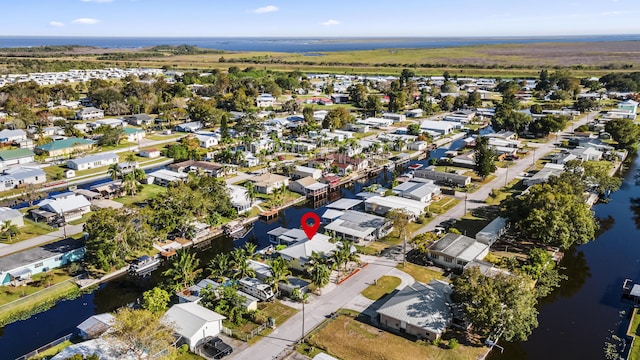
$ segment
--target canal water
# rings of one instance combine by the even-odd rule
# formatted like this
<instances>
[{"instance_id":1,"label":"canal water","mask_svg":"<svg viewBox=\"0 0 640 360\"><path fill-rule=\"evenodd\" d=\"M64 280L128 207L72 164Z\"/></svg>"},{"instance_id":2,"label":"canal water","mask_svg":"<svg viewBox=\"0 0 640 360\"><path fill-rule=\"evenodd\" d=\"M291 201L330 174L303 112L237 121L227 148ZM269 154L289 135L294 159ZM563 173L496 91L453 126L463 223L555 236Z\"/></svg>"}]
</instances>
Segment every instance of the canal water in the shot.
<instances>
[{"instance_id":1,"label":"canal water","mask_svg":"<svg viewBox=\"0 0 640 360\"><path fill-rule=\"evenodd\" d=\"M600 360L604 358L603 346L606 340L614 333L618 335L622 334L628 324L626 316L631 308L631 304L621 299L621 289L623 281L628 277L640 283L640 205L632 203L634 199L640 199L640 157L636 157L624 176L624 180L620 190L612 194L608 203L600 203L594 207L596 217L606 219L598 237L591 242L568 251L561 263L569 279L563 282L562 286L539 304L539 326L526 342L508 343L501 342L505 349L502 355L499 349L494 349L489 360L521 359L543 359L547 360L562 359L589 359Z\"/></svg>"},{"instance_id":2,"label":"canal water","mask_svg":"<svg viewBox=\"0 0 640 360\"><path fill-rule=\"evenodd\" d=\"M142 293L152 288L157 284L164 281L161 274L167 267L167 263L153 273L150 277L142 279L129 276L123 276L110 281L92 293L73 300L63 301L47 311L33 316L28 319L10 324L0 329L0 359L14 359L56 339L68 334L76 332L76 326L90 316L96 314L113 311L122 306L135 303ZM252 241L257 243L259 249L269 245L266 233L279 226L294 228L298 228L303 214L309 211L313 211L320 215L327 209L325 205L307 203L285 209L276 220L267 223L260 221L254 223L253 230L242 239L234 241L230 238L222 237L214 240L210 249L198 252L201 265L206 265L217 253L230 251L234 247L243 246L245 242ZM329 201L334 201L341 197L352 198L365 187L375 183L386 185L392 180L391 172L383 172L376 177L368 179L362 179L345 188Z\"/></svg>"}]
</instances>

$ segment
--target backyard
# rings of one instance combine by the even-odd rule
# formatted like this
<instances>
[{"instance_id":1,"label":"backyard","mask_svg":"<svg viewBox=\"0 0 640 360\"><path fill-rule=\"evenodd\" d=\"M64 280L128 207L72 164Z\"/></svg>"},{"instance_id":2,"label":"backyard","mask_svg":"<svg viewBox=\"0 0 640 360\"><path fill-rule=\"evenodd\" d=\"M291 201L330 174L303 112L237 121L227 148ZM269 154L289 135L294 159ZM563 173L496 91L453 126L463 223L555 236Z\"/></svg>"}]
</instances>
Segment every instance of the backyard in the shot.
<instances>
[{"instance_id":1,"label":"backyard","mask_svg":"<svg viewBox=\"0 0 640 360\"><path fill-rule=\"evenodd\" d=\"M260 303L258 309L268 318L274 318L276 327L283 323L296 313L298 310L287 306L276 300L275 302L267 303ZM274 330L268 327L257 336L250 338L253 331L257 329L259 325L251 321L247 321L240 325L236 325L226 321L224 322L224 326L232 330L235 337L241 340L246 341L251 344L255 343L259 339L270 334Z\"/></svg>"},{"instance_id":2,"label":"backyard","mask_svg":"<svg viewBox=\"0 0 640 360\"><path fill-rule=\"evenodd\" d=\"M342 315L309 337L308 342L313 347L321 349L344 360L375 359L388 360L425 359L450 360L475 359L486 353L487 349L479 344L463 345L462 341L455 349L448 349L443 345L448 341L444 341L439 345L431 345L431 343L412 341L400 336L395 335L359 321L349 316ZM307 346L298 349L304 351L308 351L312 349ZM317 349L311 350L317 353Z\"/></svg>"}]
</instances>

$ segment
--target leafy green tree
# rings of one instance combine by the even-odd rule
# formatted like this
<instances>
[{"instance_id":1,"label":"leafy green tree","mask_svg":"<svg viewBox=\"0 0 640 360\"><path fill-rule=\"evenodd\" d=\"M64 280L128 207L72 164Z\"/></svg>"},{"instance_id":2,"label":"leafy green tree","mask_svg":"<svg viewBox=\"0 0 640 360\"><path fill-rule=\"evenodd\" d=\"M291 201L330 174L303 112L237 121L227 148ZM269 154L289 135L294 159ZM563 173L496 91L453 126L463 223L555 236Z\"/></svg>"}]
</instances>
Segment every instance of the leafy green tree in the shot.
<instances>
[{"instance_id":1,"label":"leafy green tree","mask_svg":"<svg viewBox=\"0 0 640 360\"><path fill-rule=\"evenodd\" d=\"M574 104L574 109L578 111L583 112L589 111L595 109L598 105L597 101L591 98L580 97Z\"/></svg>"},{"instance_id":2,"label":"leafy green tree","mask_svg":"<svg viewBox=\"0 0 640 360\"><path fill-rule=\"evenodd\" d=\"M398 113L404 111L406 107L407 101L407 97L404 91L396 91L389 94L389 99L388 108L390 112Z\"/></svg>"},{"instance_id":3,"label":"leafy green tree","mask_svg":"<svg viewBox=\"0 0 640 360\"><path fill-rule=\"evenodd\" d=\"M618 190L622 182L620 178L616 176L610 176L609 173L611 169L611 163L604 161L587 161L583 162L579 160L570 160L565 165L565 170L576 175L582 182L585 188L589 188L601 195L607 195L610 193Z\"/></svg>"},{"instance_id":4,"label":"leafy green tree","mask_svg":"<svg viewBox=\"0 0 640 360\"><path fill-rule=\"evenodd\" d=\"M150 311L154 313L164 313L166 310L171 297L169 293L165 290L158 287L154 287L154 288L143 293L143 299L142 304L143 308Z\"/></svg>"},{"instance_id":5,"label":"leafy green tree","mask_svg":"<svg viewBox=\"0 0 640 360\"><path fill-rule=\"evenodd\" d=\"M568 277L559 274L555 261L549 252L541 248L533 248L530 252L525 265L520 268L536 282L536 287L537 295L539 298L547 296L553 289L560 286L560 281Z\"/></svg>"},{"instance_id":6,"label":"leafy green tree","mask_svg":"<svg viewBox=\"0 0 640 360\"><path fill-rule=\"evenodd\" d=\"M607 131L618 144L618 147L634 152L638 149L638 141L640 141L640 127L631 120L629 119L613 119L605 124L605 131Z\"/></svg>"},{"instance_id":7,"label":"leafy green tree","mask_svg":"<svg viewBox=\"0 0 640 360\"><path fill-rule=\"evenodd\" d=\"M322 123L323 128L332 130L341 128L345 125L352 122L353 119L347 108L341 106L339 107L335 107L329 110L325 118Z\"/></svg>"},{"instance_id":8,"label":"leafy green tree","mask_svg":"<svg viewBox=\"0 0 640 360\"><path fill-rule=\"evenodd\" d=\"M478 107L482 106L482 99L481 94L475 91L470 93L467 99L467 105L470 107Z\"/></svg>"},{"instance_id":9,"label":"leafy green tree","mask_svg":"<svg viewBox=\"0 0 640 360\"><path fill-rule=\"evenodd\" d=\"M365 113L369 114L370 112L373 117L375 117L382 109L382 104L379 96L371 94L367 96L366 102L364 107L365 111Z\"/></svg>"},{"instance_id":10,"label":"leafy green tree","mask_svg":"<svg viewBox=\"0 0 640 360\"><path fill-rule=\"evenodd\" d=\"M495 162L497 158L497 154L489 145L489 138L480 136L477 139L475 148L474 153L476 169L477 174L484 179L484 178L492 173L496 170Z\"/></svg>"},{"instance_id":11,"label":"leafy green tree","mask_svg":"<svg viewBox=\"0 0 640 360\"><path fill-rule=\"evenodd\" d=\"M414 136L420 135L422 131L421 132L420 124L413 123L409 125L408 126L407 128L409 136L410 135L416 135Z\"/></svg>"},{"instance_id":12,"label":"leafy green tree","mask_svg":"<svg viewBox=\"0 0 640 360\"><path fill-rule=\"evenodd\" d=\"M565 250L574 244L583 244L593 239L598 226L593 214L584 200L581 192L579 193L574 190L574 183L559 183L538 184L531 187L528 193L505 200L502 208L504 216L509 219L513 229L521 235L532 239L541 244L547 244L561 247Z\"/></svg>"},{"instance_id":13,"label":"leafy green tree","mask_svg":"<svg viewBox=\"0 0 640 360\"><path fill-rule=\"evenodd\" d=\"M170 268L163 272L163 276L169 277L175 291L180 291L194 284L197 277L203 270L199 267L200 260L196 256L196 254L185 250L179 250L178 253L177 259L173 261Z\"/></svg>"},{"instance_id":14,"label":"leafy green tree","mask_svg":"<svg viewBox=\"0 0 640 360\"><path fill-rule=\"evenodd\" d=\"M472 267L464 271L462 275L454 280L454 290L451 299L462 306L476 333L486 336L495 331L502 334L502 338L508 341L524 341L538 325L536 304L537 304L536 292L531 291L532 281L528 277L499 273L489 277L481 273L478 267Z\"/></svg>"},{"instance_id":15,"label":"leafy green tree","mask_svg":"<svg viewBox=\"0 0 640 360\"><path fill-rule=\"evenodd\" d=\"M230 268L229 257L227 253L219 253L209 262L208 269L211 272L209 277L219 282L223 281L224 277L228 276L230 272L231 266Z\"/></svg>"},{"instance_id":16,"label":"leafy green tree","mask_svg":"<svg viewBox=\"0 0 640 360\"><path fill-rule=\"evenodd\" d=\"M168 147L166 152L166 156L172 158L177 162L188 160L190 157L189 151L188 151L187 147L181 144L173 144Z\"/></svg>"},{"instance_id":17,"label":"leafy green tree","mask_svg":"<svg viewBox=\"0 0 640 360\"><path fill-rule=\"evenodd\" d=\"M199 97L194 97L190 99L187 105L187 110L189 117L192 121L199 121L205 124L215 125L221 117L221 112L218 108L217 110L215 101L211 100L205 100Z\"/></svg>"},{"instance_id":18,"label":"leafy green tree","mask_svg":"<svg viewBox=\"0 0 640 360\"><path fill-rule=\"evenodd\" d=\"M220 286L215 289L206 288L202 290L202 297L200 304L204 307L224 315L234 324L239 325L243 323L243 317L247 312L244 304L246 300L246 297L239 295L234 286Z\"/></svg>"},{"instance_id":19,"label":"leafy green tree","mask_svg":"<svg viewBox=\"0 0 640 360\"><path fill-rule=\"evenodd\" d=\"M221 137L222 142L225 143L229 142L231 139L229 132L228 121L228 116L224 113L221 117L220 131Z\"/></svg>"},{"instance_id":20,"label":"leafy green tree","mask_svg":"<svg viewBox=\"0 0 640 360\"><path fill-rule=\"evenodd\" d=\"M368 94L367 87L360 83L352 85L347 89L351 102L357 107L362 108L366 107L366 103Z\"/></svg>"},{"instance_id":21,"label":"leafy green tree","mask_svg":"<svg viewBox=\"0 0 640 360\"><path fill-rule=\"evenodd\" d=\"M303 110L303 115L305 123L313 123L315 122L314 115L314 107L312 106L305 106Z\"/></svg>"},{"instance_id":22,"label":"leafy green tree","mask_svg":"<svg viewBox=\"0 0 640 360\"><path fill-rule=\"evenodd\" d=\"M102 136L98 140L97 144L100 146L113 146L118 145L123 138L124 137L124 133L122 128L118 127L113 128L109 126L105 126L107 127L102 134Z\"/></svg>"},{"instance_id":23,"label":"leafy green tree","mask_svg":"<svg viewBox=\"0 0 640 360\"><path fill-rule=\"evenodd\" d=\"M116 312L114 322L109 332L106 333L105 338L113 348L118 349L121 354L133 354L136 358L141 360L153 357L162 351L169 349L174 340L173 335L174 331L169 325L162 321L162 313L142 309L138 310L123 307Z\"/></svg>"}]
</instances>

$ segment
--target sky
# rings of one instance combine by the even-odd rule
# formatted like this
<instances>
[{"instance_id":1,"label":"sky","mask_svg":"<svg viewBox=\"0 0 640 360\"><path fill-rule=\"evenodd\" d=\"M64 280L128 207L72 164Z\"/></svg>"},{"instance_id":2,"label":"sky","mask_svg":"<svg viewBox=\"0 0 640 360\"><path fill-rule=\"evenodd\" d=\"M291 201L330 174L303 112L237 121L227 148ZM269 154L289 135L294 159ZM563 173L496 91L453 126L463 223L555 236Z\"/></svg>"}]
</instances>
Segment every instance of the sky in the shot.
<instances>
[{"instance_id":1,"label":"sky","mask_svg":"<svg viewBox=\"0 0 640 360\"><path fill-rule=\"evenodd\" d=\"M228 37L435 37L478 36L538 36L640 34L639 8L636 0L532 0L326 0L318 1L298 0L173 0L1 0L0 36L71 36Z\"/></svg>"}]
</instances>

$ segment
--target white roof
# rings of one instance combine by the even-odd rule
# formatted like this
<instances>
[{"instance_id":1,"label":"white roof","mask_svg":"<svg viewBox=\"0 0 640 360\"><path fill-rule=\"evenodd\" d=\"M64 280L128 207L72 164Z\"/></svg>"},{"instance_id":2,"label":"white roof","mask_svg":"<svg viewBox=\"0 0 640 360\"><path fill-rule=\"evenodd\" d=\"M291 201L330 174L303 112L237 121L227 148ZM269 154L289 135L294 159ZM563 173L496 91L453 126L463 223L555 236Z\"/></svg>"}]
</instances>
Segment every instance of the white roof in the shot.
<instances>
[{"instance_id":1,"label":"white roof","mask_svg":"<svg viewBox=\"0 0 640 360\"><path fill-rule=\"evenodd\" d=\"M362 203L362 200L352 199L343 198L336 201L327 205L326 206L326 207L331 209L346 210L350 209Z\"/></svg>"},{"instance_id":2,"label":"white roof","mask_svg":"<svg viewBox=\"0 0 640 360\"><path fill-rule=\"evenodd\" d=\"M65 198L53 199L46 199L42 201L38 204L41 209L56 213L57 214L62 214L76 210L85 207L90 207L90 202L83 196L78 195L74 195Z\"/></svg>"},{"instance_id":3,"label":"white roof","mask_svg":"<svg viewBox=\"0 0 640 360\"><path fill-rule=\"evenodd\" d=\"M15 218L19 218L23 217L23 214L19 211L11 208L5 207L0 207L0 221L7 221Z\"/></svg>"},{"instance_id":4,"label":"white roof","mask_svg":"<svg viewBox=\"0 0 640 360\"><path fill-rule=\"evenodd\" d=\"M67 359L77 354L81 355L85 358L96 354L100 360L136 360L139 358L130 352L123 354L115 348L113 343L102 338L98 338L69 346L52 358L52 360L60 360Z\"/></svg>"},{"instance_id":5,"label":"white roof","mask_svg":"<svg viewBox=\"0 0 640 360\"><path fill-rule=\"evenodd\" d=\"M372 203L381 206L394 209L403 209L407 211L417 217L423 213L426 206L426 204L422 202L416 200L408 199L396 196L388 196L384 197L380 196L373 196L365 200L365 203Z\"/></svg>"},{"instance_id":6,"label":"white roof","mask_svg":"<svg viewBox=\"0 0 640 360\"><path fill-rule=\"evenodd\" d=\"M118 157L115 153L111 152L107 152L105 153L101 153L73 159L67 161L70 163L81 164L82 164L105 160L111 160L115 159L116 162L118 159Z\"/></svg>"},{"instance_id":7,"label":"white roof","mask_svg":"<svg viewBox=\"0 0 640 360\"><path fill-rule=\"evenodd\" d=\"M311 256L313 252L320 253L328 254L334 251L337 247L337 245L326 240L320 238L316 240L317 235L311 240L301 241L282 250L278 251L281 254L297 259L303 258L307 258Z\"/></svg>"},{"instance_id":8,"label":"white roof","mask_svg":"<svg viewBox=\"0 0 640 360\"><path fill-rule=\"evenodd\" d=\"M161 169L154 172L148 174L149 177L153 177L161 179L167 181L173 181L186 178L188 177L188 175L184 173L175 172L170 170L165 169Z\"/></svg>"},{"instance_id":9,"label":"white roof","mask_svg":"<svg viewBox=\"0 0 640 360\"><path fill-rule=\"evenodd\" d=\"M163 320L173 327L176 332L177 333L187 338L193 337L196 333L200 332L203 326L211 322L221 321L226 318L226 317L208 309L194 302L173 305L163 316Z\"/></svg>"},{"instance_id":10,"label":"white roof","mask_svg":"<svg viewBox=\"0 0 640 360\"><path fill-rule=\"evenodd\" d=\"M452 122L444 121L423 120L419 128L424 129L447 130L452 130L456 127L455 126Z\"/></svg>"},{"instance_id":11,"label":"white roof","mask_svg":"<svg viewBox=\"0 0 640 360\"><path fill-rule=\"evenodd\" d=\"M339 217L345 213L342 211L331 209L327 209L321 217L325 219L334 220L334 219Z\"/></svg>"},{"instance_id":12,"label":"white roof","mask_svg":"<svg viewBox=\"0 0 640 360\"><path fill-rule=\"evenodd\" d=\"M312 360L338 360L338 359L325 353L320 353L315 356L314 357Z\"/></svg>"}]
</instances>

